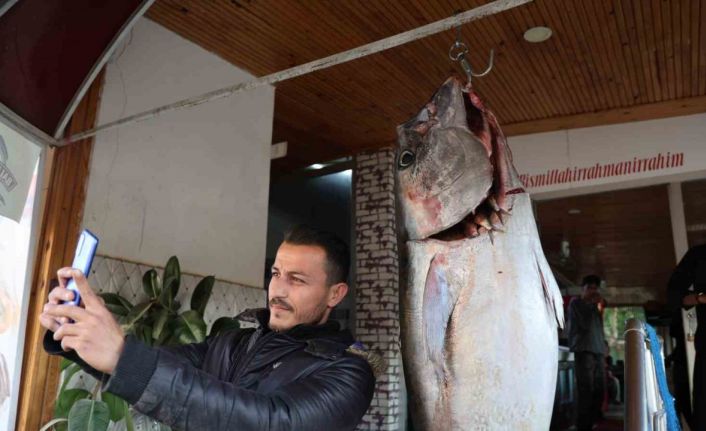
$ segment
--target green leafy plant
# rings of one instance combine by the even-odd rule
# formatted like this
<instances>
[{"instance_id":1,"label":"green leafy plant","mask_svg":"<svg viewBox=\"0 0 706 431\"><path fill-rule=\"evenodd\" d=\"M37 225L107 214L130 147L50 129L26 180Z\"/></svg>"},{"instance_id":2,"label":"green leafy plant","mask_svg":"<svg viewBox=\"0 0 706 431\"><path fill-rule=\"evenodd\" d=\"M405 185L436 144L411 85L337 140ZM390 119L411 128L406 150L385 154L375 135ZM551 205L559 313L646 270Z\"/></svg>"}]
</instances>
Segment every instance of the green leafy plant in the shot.
<instances>
[{"instance_id":1,"label":"green leafy plant","mask_svg":"<svg viewBox=\"0 0 706 431\"><path fill-rule=\"evenodd\" d=\"M212 292L215 281L214 276L208 276L199 281L191 297L189 310L179 313L181 305L176 299L181 283L181 271L178 259L173 255L167 262L161 278L155 269L148 270L142 277L142 286L148 300L135 305L117 293L100 293L106 306L117 318L126 334L132 334L145 343L152 346L173 345L196 343L204 341L207 335L207 326L204 320L204 313ZM54 419L46 424L40 431L52 429L59 431L106 431L111 422L118 422L124 419L126 429L130 431L134 430L133 419L127 402L112 394L100 391L100 382L96 382L92 392L83 389L67 387L70 380L80 369L79 365L62 358L61 367L64 375L55 404ZM225 331L240 328L237 320L230 317L221 317L214 322L208 336L212 336Z\"/></svg>"}]
</instances>

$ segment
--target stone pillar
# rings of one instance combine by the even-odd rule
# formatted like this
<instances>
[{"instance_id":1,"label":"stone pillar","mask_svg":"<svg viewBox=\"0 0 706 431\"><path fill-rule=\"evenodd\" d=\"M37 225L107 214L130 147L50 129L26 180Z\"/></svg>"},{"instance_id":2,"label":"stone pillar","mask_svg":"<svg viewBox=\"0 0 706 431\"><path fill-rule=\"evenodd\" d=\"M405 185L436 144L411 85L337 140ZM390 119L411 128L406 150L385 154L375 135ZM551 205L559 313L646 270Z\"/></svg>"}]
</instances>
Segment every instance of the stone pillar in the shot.
<instances>
[{"instance_id":1,"label":"stone pillar","mask_svg":"<svg viewBox=\"0 0 706 431\"><path fill-rule=\"evenodd\" d=\"M395 211L394 171L395 153L391 148L377 151L361 153L355 159L354 186L356 247L356 337L369 348L383 354L388 364L387 370L377 382L374 399L360 426L359 430L398 430L402 421L400 406L401 399L400 376L402 371L399 347L400 326L399 321L399 269Z\"/></svg>"}]
</instances>

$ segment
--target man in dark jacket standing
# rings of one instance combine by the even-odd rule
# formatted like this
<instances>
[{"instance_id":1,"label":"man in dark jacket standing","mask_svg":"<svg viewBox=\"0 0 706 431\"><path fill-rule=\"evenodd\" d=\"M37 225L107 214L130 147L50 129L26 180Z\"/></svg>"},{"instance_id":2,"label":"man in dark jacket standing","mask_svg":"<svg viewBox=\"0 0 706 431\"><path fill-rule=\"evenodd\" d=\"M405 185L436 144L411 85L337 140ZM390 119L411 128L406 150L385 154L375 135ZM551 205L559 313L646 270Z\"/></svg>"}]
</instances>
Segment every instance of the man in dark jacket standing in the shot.
<instances>
[{"instance_id":1,"label":"man in dark jacket standing","mask_svg":"<svg viewBox=\"0 0 706 431\"><path fill-rule=\"evenodd\" d=\"M144 345L131 336L125 337L120 327L79 271L68 268L59 270L60 285L51 292L40 321L48 330L44 348L50 353L63 355L82 364L86 370L104 381L105 389L125 399L138 410L178 430L354 430L371 402L375 381L372 370L362 351L351 347L354 341L348 331L341 331L336 322L328 321L330 311L346 296L349 254L347 246L335 236L302 226L289 232L277 252L268 293L268 307L253 314L260 324L259 328L231 331L194 345L155 348ZM73 298L73 293L64 287L69 278L74 278L82 297L82 307L60 304Z\"/></svg>"},{"instance_id":2,"label":"man in dark jacket standing","mask_svg":"<svg viewBox=\"0 0 706 431\"><path fill-rule=\"evenodd\" d=\"M706 245L691 247L679 262L670 279L668 287L668 300L676 319L681 319L681 308L688 309L696 306L697 327L694 342L696 354L694 363L693 380L693 403L692 418L694 430L706 430L706 329L706 279ZM690 403L687 399L685 403Z\"/></svg>"},{"instance_id":3,"label":"man in dark jacket standing","mask_svg":"<svg viewBox=\"0 0 706 431\"><path fill-rule=\"evenodd\" d=\"M578 416L577 423L579 431L591 430L596 421L600 418L604 395L604 366L605 340L603 330L603 322L598 306L602 299L598 290L602 280L594 274L584 277L582 284L583 291L581 296L573 299L569 306L568 320L569 346L575 357L575 366L578 394Z\"/></svg>"}]
</instances>

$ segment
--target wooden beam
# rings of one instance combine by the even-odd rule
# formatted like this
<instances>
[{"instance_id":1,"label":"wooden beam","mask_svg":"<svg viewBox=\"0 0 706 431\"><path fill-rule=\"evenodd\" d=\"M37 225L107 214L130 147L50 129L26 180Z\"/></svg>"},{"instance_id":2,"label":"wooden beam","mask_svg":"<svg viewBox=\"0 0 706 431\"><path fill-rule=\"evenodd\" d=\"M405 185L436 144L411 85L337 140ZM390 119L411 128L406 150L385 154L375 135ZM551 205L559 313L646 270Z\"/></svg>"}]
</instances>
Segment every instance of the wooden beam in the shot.
<instances>
[{"instance_id":1,"label":"wooden beam","mask_svg":"<svg viewBox=\"0 0 706 431\"><path fill-rule=\"evenodd\" d=\"M700 96L648 104L638 105L627 108L613 109L604 111L566 116L502 125L502 129L506 136L513 136L561 130L607 125L688 115L706 112L706 96Z\"/></svg>"},{"instance_id":2,"label":"wooden beam","mask_svg":"<svg viewBox=\"0 0 706 431\"><path fill-rule=\"evenodd\" d=\"M42 347L44 331L38 320L47 297L51 280L55 278L58 269L71 263L82 220L93 141L92 137L69 146L52 150L51 172L47 177L48 187L42 220L35 266L33 271L27 320L16 430L38 430L51 419L59 378L59 358L47 356ZM72 134L93 127L96 119L103 79L102 71L88 91L74 113L69 127Z\"/></svg>"}]
</instances>

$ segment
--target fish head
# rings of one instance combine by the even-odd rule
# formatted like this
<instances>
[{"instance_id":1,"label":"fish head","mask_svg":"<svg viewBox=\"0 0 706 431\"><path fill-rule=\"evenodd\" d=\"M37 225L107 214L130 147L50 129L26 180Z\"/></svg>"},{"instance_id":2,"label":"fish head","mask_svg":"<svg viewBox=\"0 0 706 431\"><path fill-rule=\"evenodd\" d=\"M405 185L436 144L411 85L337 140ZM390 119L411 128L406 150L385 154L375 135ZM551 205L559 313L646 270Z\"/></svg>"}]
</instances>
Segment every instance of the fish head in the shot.
<instances>
[{"instance_id":1,"label":"fish head","mask_svg":"<svg viewBox=\"0 0 706 431\"><path fill-rule=\"evenodd\" d=\"M399 200L406 232L410 240L425 239L448 229L460 222L486 200L493 185L494 172L491 148L469 129L462 83L458 78L453 77L448 79L416 116L398 127L398 148L396 164Z\"/></svg>"}]
</instances>

